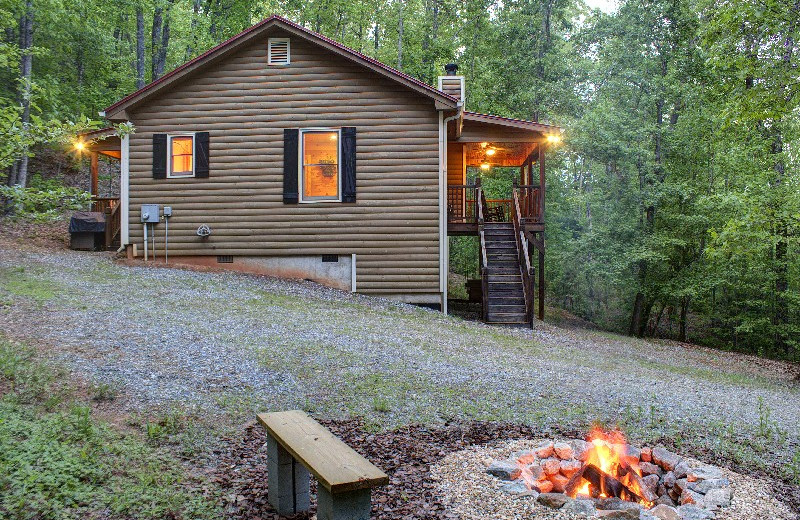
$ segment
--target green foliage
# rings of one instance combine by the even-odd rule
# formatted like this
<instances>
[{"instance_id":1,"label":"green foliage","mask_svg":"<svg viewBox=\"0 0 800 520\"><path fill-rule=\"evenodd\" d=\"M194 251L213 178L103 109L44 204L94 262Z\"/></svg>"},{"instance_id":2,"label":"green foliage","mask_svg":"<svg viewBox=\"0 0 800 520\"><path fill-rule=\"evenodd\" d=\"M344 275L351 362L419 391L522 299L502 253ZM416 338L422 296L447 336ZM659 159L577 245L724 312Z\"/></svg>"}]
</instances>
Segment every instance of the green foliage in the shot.
<instances>
[{"instance_id":1,"label":"green foliage","mask_svg":"<svg viewBox=\"0 0 800 520\"><path fill-rule=\"evenodd\" d=\"M27 218L39 221L58 219L67 210L84 210L88 208L91 196L87 191L77 188L63 186L56 180L41 181L41 177L35 177L31 180L31 184L27 189L17 185L13 186L0 185L0 198L4 199L12 214L19 218Z\"/></svg>"},{"instance_id":2,"label":"green foliage","mask_svg":"<svg viewBox=\"0 0 800 520\"><path fill-rule=\"evenodd\" d=\"M198 484L187 477L179 462L157 447L148 446L132 434L122 434L94 418L90 407L66 398L57 408L44 405L44 396L60 391L56 385L60 380L50 368L35 361L33 349L0 338L0 384L11 383L13 388L0 399L0 516L10 520L34 518L55 519L86 518L103 511L114 516L159 519L167 517L180 518L213 518L219 515L215 501L201 492Z\"/></svg>"}]
</instances>

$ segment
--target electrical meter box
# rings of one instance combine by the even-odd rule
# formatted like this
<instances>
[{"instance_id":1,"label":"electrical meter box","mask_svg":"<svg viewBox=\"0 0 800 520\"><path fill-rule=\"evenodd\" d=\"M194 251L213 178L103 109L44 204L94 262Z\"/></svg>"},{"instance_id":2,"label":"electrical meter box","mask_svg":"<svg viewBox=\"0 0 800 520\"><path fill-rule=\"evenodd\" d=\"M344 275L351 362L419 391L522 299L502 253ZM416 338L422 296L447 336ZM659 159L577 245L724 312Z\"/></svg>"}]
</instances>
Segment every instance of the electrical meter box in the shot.
<instances>
[{"instance_id":1,"label":"electrical meter box","mask_svg":"<svg viewBox=\"0 0 800 520\"><path fill-rule=\"evenodd\" d=\"M141 207L141 223L158 223L160 220L160 205L156 204L143 204Z\"/></svg>"}]
</instances>

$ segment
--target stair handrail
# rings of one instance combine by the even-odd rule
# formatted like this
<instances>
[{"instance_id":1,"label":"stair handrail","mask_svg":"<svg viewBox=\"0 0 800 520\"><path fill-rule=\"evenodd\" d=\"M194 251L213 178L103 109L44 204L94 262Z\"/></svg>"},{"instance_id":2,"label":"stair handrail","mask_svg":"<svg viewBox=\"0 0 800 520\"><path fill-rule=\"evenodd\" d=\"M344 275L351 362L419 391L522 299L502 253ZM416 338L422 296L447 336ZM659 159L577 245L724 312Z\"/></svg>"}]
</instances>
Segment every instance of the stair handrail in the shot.
<instances>
[{"instance_id":1,"label":"stair handrail","mask_svg":"<svg viewBox=\"0 0 800 520\"><path fill-rule=\"evenodd\" d=\"M517 181L514 181L512 188L513 199L512 212L512 218L518 254L518 260L523 282L523 290L525 302L526 316L526 320L532 324L534 307L533 303L534 295L534 289L533 285L535 278L531 264L528 245L522 228Z\"/></svg>"},{"instance_id":2,"label":"stair handrail","mask_svg":"<svg viewBox=\"0 0 800 520\"><path fill-rule=\"evenodd\" d=\"M478 224L478 232L480 241L481 255L480 257L481 263L480 269L481 273L482 297L482 313L484 321L488 320L488 258L485 239L483 207L484 203L484 195L479 180L476 183L476 193Z\"/></svg>"}]
</instances>

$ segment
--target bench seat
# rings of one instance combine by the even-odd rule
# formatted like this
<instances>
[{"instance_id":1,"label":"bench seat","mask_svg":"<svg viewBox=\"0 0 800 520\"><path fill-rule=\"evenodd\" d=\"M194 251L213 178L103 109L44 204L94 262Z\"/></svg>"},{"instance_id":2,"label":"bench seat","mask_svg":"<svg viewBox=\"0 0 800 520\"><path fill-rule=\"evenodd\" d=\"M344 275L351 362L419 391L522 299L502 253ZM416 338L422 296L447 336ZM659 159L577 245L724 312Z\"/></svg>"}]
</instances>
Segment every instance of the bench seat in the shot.
<instances>
[{"instance_id":1,"label":"bench seat","mask_svg":"<svg viewBox=\"0 0 800 520\"><path fill-rule=\"evenodd\" d=\"M288 515L309 509L309 471L318 482L317 516L319 520L365 520L369 519L371 487L387 484L389 480L387 475L335 436L326 428L300 410L258 414L257 419L267 430L267 438L269 501L281 515Z\"/></svg>"}]
</instances>

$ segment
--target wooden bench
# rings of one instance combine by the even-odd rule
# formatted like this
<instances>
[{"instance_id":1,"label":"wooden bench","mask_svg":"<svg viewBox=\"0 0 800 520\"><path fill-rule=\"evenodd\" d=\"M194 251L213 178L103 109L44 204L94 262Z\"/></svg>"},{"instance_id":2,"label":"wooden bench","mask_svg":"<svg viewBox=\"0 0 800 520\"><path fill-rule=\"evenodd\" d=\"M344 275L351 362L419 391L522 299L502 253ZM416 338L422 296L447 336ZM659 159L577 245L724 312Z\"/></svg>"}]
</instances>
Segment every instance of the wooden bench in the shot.
<instances>
[{"instance_id":1,"label":"wooden bench","mask_svg":"<svg viewBox=\"0 0 800 520\"><path fill-rule=\"evenodd\" d=\"M336 437L328 430L301 410L257 414L258 421L267 429L268 485L268 500L280 515L286 516L310 509L309 494L310 472L318 480L317 503L317 520L368 520L370 516L372 487L387 484L389 480L387 475Z\"/></svg>"}]
</instances>

